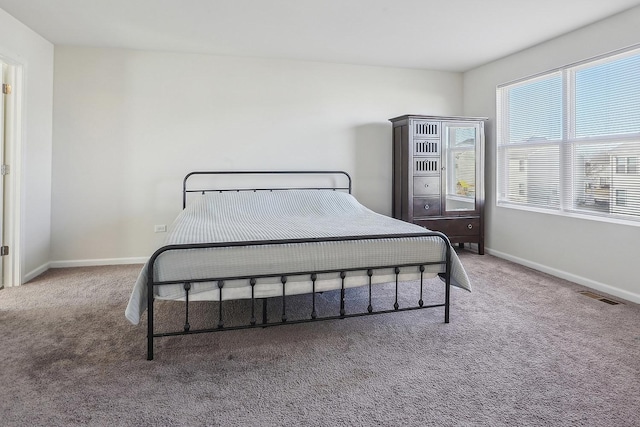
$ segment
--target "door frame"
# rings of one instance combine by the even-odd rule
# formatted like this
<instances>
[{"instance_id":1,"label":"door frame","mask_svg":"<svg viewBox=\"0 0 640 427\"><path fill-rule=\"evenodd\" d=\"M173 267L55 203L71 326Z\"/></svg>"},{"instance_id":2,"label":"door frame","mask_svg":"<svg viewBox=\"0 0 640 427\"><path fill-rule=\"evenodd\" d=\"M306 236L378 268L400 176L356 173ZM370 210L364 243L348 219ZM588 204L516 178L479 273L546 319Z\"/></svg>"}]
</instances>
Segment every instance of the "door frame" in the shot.
<instances>
[{"instance_id":1,"label":"door frame","mask_svg":"<svg viewBox=\"0 0 640 427\"><path fill-rule=\"evenodd\" d=\"M22 241L23 235L21 226L22 222L22 174L23 170L22 159L22 153L24 130L24 98L24 80L25 64L14 59L0 52L0 61L9 66L7 82L12 85L12 93L5 112L5 164L9 165L9 174L5 176L6 182L4 190L4 211L2 215L4 223L4 240L3 244L9 246L9 254L5 256L3 261L2 282L5 287L18 286L23 282L22 269Z\"/></svg>"}]
</instances>

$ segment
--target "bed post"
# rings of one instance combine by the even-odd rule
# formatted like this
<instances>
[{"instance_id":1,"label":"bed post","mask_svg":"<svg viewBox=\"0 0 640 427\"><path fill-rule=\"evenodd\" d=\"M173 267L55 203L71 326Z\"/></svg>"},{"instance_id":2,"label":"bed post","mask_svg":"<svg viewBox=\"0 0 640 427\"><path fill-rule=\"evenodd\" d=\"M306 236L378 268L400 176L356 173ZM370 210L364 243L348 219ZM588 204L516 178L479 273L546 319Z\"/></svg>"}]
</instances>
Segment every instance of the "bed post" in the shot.
<instances>
[{"instance_id":1,"label":"bed post","mask_svg":"<svg viewBox=\"0 0 640 427\"><path fill-rule=\"evenodd\" d=\"M444 321L445 323L449 323L450 296L451 278L452 262L451 258L451 254L452 248L448 238L444 237L444 242L446 246L446 261L445 284L445 303L444 312L445 310Z\"/></svg>"},{"instance_id":2,"label":"bed post","mask_svg":"<svg viewBox=\"0 0 640 427\"><path fill-rule=\"evenodd\" d=\"M154 303L154 291L153 268L153 264L155 257L153 257L149 262L147 284L147 311L148 315L147 322L147 360L153 360L154 354L153 355L154 327L153 325L154 313L153 307Z\"/></svg>"}]
</instances>

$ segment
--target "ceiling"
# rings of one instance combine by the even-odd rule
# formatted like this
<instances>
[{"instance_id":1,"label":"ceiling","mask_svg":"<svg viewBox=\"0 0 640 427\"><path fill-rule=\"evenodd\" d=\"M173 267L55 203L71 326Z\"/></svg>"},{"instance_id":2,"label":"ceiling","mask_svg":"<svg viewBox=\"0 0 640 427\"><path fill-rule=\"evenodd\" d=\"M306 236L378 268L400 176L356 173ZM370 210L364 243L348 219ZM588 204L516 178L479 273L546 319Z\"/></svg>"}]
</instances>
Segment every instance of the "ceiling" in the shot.
<instances>
[{"instance_id":1,"label":"ceiling","mask_svg":"<svg viewBox=\"0 0 640 427\"><path fill-rule=\"evenodd\" d=\"M105 47L333 62L341 63L454 71L465 71L602 19L640 4L640 0L327 0L0 0L0 7L55 45Z\"/></svg>"}]
</instances>

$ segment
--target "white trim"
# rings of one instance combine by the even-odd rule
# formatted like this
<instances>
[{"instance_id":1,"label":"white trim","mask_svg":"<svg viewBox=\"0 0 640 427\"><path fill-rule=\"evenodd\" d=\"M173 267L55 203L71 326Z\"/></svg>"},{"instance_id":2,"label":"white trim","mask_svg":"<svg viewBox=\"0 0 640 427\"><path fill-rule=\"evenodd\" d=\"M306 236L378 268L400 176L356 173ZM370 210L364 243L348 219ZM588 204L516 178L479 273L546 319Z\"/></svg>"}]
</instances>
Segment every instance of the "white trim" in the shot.
<instances>
[{"instance_id":1,"label":"white trim","mask_svg":"<svg viewBox=\"0 0 640 427\"><path fill-rule=\"evenodd\" d=\"M33 270L25 275L21 284L26 283L47 271L50 267L50 263L47 263ZM17 286L20 284L17 284L13 286Z\"/></svg>"},{"instance_id":2,"label":"white trim","mask_svg":"<svg viewBox=\"0 0 640 427\"><path fill-rule=\"evenodd\" d=\"M5 286L19 286L45 271L48 267L40 271L42 266L23 276L24 247L23 242L25 237L22 229L23 219L23 213L22 206L24 198L22 183L25 170L24 159L22 154L24 141L26 141L26 121L24 120L26 108L26 88L24 84L27 64L23 59L17 60L20 56L12 53L0 50L0 59L13 68L13 92L15 96L13 106L13 121L10 125L12 129L11 140L6 140L5 144L10 145L10 157L4 161L12 167L11 174L8 205L4 208L6 244L10 247L11 254L4 268ZM33 275L33 272L41 272Z\"/></svg>"},{"instance_id":3,"label":"white trim","mask_svg":"<svg viewBox=\"0 0 640 427\"><path fill-rule=\"evenodd\" d=\"M512 202L497 202L495 206L498 208L512 209L536 213L559 216L562 217L579 219L591 221L596 221L609 223L628 226L640 227L640 220L630 220L622 218L619 216L612 216L615 215L621 215L619 214L609 214L609 216L596 214L581 213L577 211L555 209L551 208L546 209L544 208L533 206L529 206L522 204L516 204Z\"/></svg>"},{"instance_id":4,"label":"white trim","mask_svg":"<svg viewBox=\"0 0 640 427\"><path fill-rule=\"evenodd\" d=\"M563 279L567 280L592 289L600 291L634 303L640 304L640 294L627 291L599 282L580 276L561 270L550 267L521 258L488 248L485 248L486 253L528 267L551 275Z\"/></svg>"},{"instance_id":5,"label":"white trim","mask_svg":"<svg viewBox=\"0 0 640 427\"><path fill-rule=\"evenodd\" d=\"M46 263L30 272L25 275L23 283L26 283L35 278L49 269L52 268L83 267L93 266L120 265L143 264L150 258L148 257L133 257L129 258L121 258L99 259L78 260L60 261L53 261Z\"/></svg>"},{"instance_id":6,"label":"white trim","mask_svg":"<svg viewBox=\"0 0 640 427\"><path fill-rule=\"evenodd\" d=\"M13 256L13 266L12 271L13 281L19 285L25 282L26 277L22 276L24 270L23 265L25 257L24 251L25 245L23 244L25 237L23 226L25 222L23 218L24 213L23 208L24 199L25 199L23 182L26 169L25 164L25 159L23 155L23 146L26 140L27 133L26 126L26 88L25 84L26 80L26 62L15 66L16 87L15 112L16 110L15 137L13 148L13 162L19 168L19 172L14 170L13 182L13 186L11 190L11 195L12 223L11 228L12 232L10 243L14 247Z\"/></svg>"},{"instance_id":7,"label":"white trim","mask_svg":"<svg viewBox=\"0 0 640 427\"><path fill-rule=\"evenodd\" d=\"M489 248L485 248L486 253L545 273L615 296L625 300L640 304L640 294L630 292L583 277L524 259L517 257ZM50 268L86 267L91 266L120 265L143 264L150 258L146 257L131 257L129 258L91 259L85 260L52 261L29 273L25 277L25 282L30 280L41 274Z\"/></svg>"},{"instance_id":8,"label":"white trim","mask_svg":"<svg viewBox=\"0 0 640 427\"><path fill-rule=\"evenodd\" d=\"M138 264L144 264L150 257L132 257L130 258L118 258L98 259L76 260L52 261L49 264L50 268L84 267L91 266L119 265Z\"/></svg>"},{"instance_id":9,"label":"white trim","mask_svg":"<svg viewBox=\"0 0 640 427\"><path fill-rule=\"evenodd\" d=\"M628 54L635 50L640 48L640 44L634 44L629 46L611 51L582 60L535 74L527 76L498 85L497 84L497 89L507 86L509 86L524 82L528 80L534 80L548 74L564 70L570 68L581 68L585 65L593 64L612 57L620 55Z\"/></svg>"}]
</instances>

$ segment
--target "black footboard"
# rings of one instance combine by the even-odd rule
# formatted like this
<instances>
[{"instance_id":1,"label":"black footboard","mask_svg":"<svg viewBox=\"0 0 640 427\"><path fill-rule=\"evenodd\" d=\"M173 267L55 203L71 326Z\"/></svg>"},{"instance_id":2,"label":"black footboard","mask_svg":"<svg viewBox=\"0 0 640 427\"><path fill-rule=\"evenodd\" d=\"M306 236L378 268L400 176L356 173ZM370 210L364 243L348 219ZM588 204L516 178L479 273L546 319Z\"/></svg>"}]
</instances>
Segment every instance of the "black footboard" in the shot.
<instances>
[{"instance_id":1,"label":"black footboard","mask_svg":"<svg viewBox=\"0 0 640 427\"><path fill-rule=\"evenodd\" d=\"M148 264L147 301L148 302L147 359L152 360L154 356L154 338L158 337L193 334L301 323L413 310L427 308L444 307L444 322L449 323L449 311L451 276L451 246L447 236L438 232L424 232L420 233L385 235L334 237L330 238L259 241L178 245L165 246L157 250L152 256ZM154 267L158 257L165 252L198 249L272 245L283 245L326 242L431 237L443 240L443 259L419 263L396 265L377 265L365 267L359 266L337 270L313 271L293 271L276 274L226 277L214 277L185 280L159 281L154 278ZM182 284L185 291L184 312L185 320L183 330L179 331L158 333L154 332L154 304L155 286ZM215 282L220 292L220 299L211 304L218 304L219 312L218 322L214 327L201 329L192 329L189 320L189 294L194 282ZM225 326L223 315L225 302L222 298L225 282L232 280L246 280L251 289L251 309L245 325ZM312 306L308 318L292 320L287 319L287 299L286 290L288 278L293 276L307 276L312 283ZM279 321L267 322L266 311L266 300L262 302L262 322L258 323L256 317L256 299L253 290L260 279L278 277L282 285L282 313ZM342 281L339 314L319 317L316 308L316 291L315 286L318 275L327 273L337 273ZM369 303L366 311L357 313L345 313L345 277L355 272L365 272L369 282ZM390 309L374 310L371 299L372 279L378 270L391 269L395 272L395 301ZM401 307L398 302L398 279L401 269L408 267L417 267L420 272L420 296L415 306ZM444 282L445 290L445 299L442 303L425 305L423 299L423 273L428 265L441 265L443 272L439 273Z\"/></svg>"}]
</instances>

